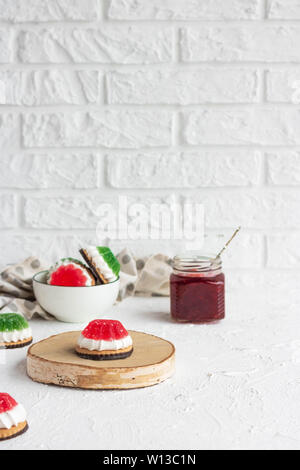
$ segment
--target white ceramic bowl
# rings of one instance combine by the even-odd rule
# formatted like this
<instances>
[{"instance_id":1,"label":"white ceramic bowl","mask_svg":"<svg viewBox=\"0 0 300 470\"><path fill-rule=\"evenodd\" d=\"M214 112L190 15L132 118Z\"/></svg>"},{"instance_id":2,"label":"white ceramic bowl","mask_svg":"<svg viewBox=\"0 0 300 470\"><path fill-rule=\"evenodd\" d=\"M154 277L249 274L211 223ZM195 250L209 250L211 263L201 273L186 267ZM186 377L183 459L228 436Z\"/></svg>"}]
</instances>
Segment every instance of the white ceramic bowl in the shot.
<instances>
[{"instance_id":1,"label":"white ceramic bowl","mask_svg":"<svg viewBox=\"0 0 300 470\"><path fill-rule=\"evenodd\" d=\"M37 274L33 278L33 288L35 296L40 305L49 313L53 315L59 320L65 322L77 323L86 322L99 318L109 310L117 299L119 288L119 279L111 283L101 285L86 287L68 287L48 285L46 282L46 270Z\"/></svg>"}]
</instances>

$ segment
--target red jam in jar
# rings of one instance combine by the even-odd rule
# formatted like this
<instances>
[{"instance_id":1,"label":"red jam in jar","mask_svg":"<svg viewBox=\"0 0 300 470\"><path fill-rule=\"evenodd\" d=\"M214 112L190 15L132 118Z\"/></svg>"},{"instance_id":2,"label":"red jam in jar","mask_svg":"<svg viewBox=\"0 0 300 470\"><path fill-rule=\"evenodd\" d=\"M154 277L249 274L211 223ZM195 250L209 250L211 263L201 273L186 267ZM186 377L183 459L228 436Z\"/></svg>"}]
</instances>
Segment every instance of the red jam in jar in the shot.
<instances>
[{"instance_id":1,"label":"red jam in jar","mask_svg":"<svg viewBox=\"0 0 300 470\"><path fill-rule=\"evenodd\" d=\"M170 279L171 314L173 319L179 322L202 323L207 323L223 319L225 316L225 277L222 271L222 262L220 258L214 259L213 257L199 256L177 256L174 259L173 270Z\"/></svg>"}]
</instances>

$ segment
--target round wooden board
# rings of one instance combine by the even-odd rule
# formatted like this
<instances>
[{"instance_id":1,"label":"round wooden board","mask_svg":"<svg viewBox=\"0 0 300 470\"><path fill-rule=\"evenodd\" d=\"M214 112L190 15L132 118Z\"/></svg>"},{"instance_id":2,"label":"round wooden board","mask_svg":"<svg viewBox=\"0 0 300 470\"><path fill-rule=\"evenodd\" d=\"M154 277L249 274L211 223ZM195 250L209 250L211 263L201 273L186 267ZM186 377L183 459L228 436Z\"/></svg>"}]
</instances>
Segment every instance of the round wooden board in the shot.
<instances>
[{"instance_id":1,"label":"round wooden board","mask_svg":"<svg viewBox=\"0 0 300 470\"><path fill-rule=\"evenodd\" d=\"M32 380L47 384L53 384L61 386L88 389L131 389L151 386L159 383L167 379L174 373L175 363L175 348L173 344L161 338L141 332L129 331L133 341L134 350L131 356L125 359L100 361L82 359L74 351L80 331L74 331L52 336L31 346L27 355L27 373Z\"/></svg>"}]
</instances>

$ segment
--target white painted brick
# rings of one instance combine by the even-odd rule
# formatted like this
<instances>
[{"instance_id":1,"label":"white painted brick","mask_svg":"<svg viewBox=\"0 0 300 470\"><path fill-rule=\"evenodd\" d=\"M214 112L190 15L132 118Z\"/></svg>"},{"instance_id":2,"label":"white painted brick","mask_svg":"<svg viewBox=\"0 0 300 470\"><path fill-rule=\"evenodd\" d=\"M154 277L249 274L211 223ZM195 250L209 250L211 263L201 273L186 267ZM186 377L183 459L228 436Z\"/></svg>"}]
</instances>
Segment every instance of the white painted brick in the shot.
<instances>
[{"instance_id":1,"label":"white painted brick","mask_svg":"<svg viewBox=\"0 0 300 470\"><path fill-rule=\"evenodd\" d=\"M13 42L12 29L2 28L0 30L0 63L8 63L12 62L13 57L12 44Z\"/></svg>"},{"instance_id":2,"label":"white painted brick","mask_svg":"<svg viewBox=\"0 0 300 470\"><path fill-rule=\"evenodd\" d=\"M103 196L87 197L83 195L73 196L56 196L34 197L27 197L25 201L25 215L26 227L39 228L74 229L83 229L95 231L98 223L102 223L101 228L106 220L105 208L109 203L111 206L111 211L119 211L118 201L119 203L118 195L109 196L103 193ZM167 204L169 200L168 196L164 197L159 197L144 195L140 197L127 196L128 211L127 214L129 220L130 207L135 203L143 204L148 215L152 203L156 203Z\"/></svg>"},{"instance_id":3,"label":"white painted brick","mask_svg":"<svg viewBox=\"0 0 300 470\"><path fill-rule=\"evenodd\" d=\"M37 236L33 236L31 237L27 235L20 236L16 236L10 233L8 234L2 233L0 238L1 260L0 268L1 270L9 264L19 263L26 258L35 254L39 249L42 245L41 238ZM43 253L47 253L46 251Z\"/></svg>"},{"instance_id":4,"label":"white painted brick","mask_svg":"<svg viewBox=\"0 0 300 470\"><path fill-rule=\"evenodd\" d=\"M129 240L113 240L108 243L114 253L118 253L122 251L125 246L138 258L142 258L146 256L150 256L156 253L162 253L172 259L175 255L184 251L184 244L182 241L158 240Z\"/></svg>"},{"instance_id":5,"label":"white painted brick","mask_svg":"<svg viewBox=\"0 0 300 470\"><path fill-rule=\"evenodd\" d=\"M137 154L118 154L108 156L108 180L112 187L120 188L192 188L254 185L258 183L260 174L261 156L259 152L253 151L234 151L230 150L214 151L206 151L202 150L194 153L159 153L141 152Z\"/></svg>"},{"instance_id":6,"label":"white painted brick","mask_svg":"<svg viewBox=\"0 0 300 470\"><path fill-rule=\"evenodd\" d=\"M271 235L267 237L267 267L279 269L284 268L299 268L300 260L300 246L299 239L300 237L299 232L295 234L277 235Z\"/></svg>"},{"instance_id":7,"label":"white painted brick","mask_svg":"<svg viewBox=\"0 0 300 470\"><path fill-rule=\"evenodd\" d=\"M97 244L98 240L94 233L78 232L74 231L73 235L61 235L45 234L33 235L28 233L15 235L2 233L0 241L1 259L0 270L7 264L20 262L27 257L34 255L38 257L47 264L51 265L61 258L70 256L81 260L79 249L89 244ZM262 243L260 235L249 235L241 234L239 239L235 243L235 250L228 250L227 254L223 258L223 262L225 270L232 268L249 268L253 269L261 266L261 251ZM125 240L120 241L113 241L109 244L114 253L119 253L125 246L132 251L136 257L142 257L156 253L163 253L171 258L185 249L184 242L181 241L157 240ZM204 252L216 252L225 240L230 235L228 230L219 235L209 233L207 239L209 243L205 243L203 248Z\"/></svg>"},{"instance_id":8,"label":"white painted brick","mask_svg":"<svg viewBox=\"0 0 300 470\"><path fill-rule=\"evenodd\" d=\"M20 139L19 122L17 115L7 114L3 114L3 112L0 116L0 147L2 155L6 151L12 151L18 148Z\"/></svg>"},{"instance_id":9,"label":"white painted brick","mask_svg":"<svg viewBox=\"0 0 300 470\"><path fill-rule=\"evenodd\" d=\"M94 234L78 233L75 232L71 235L62 235L62 236L50 234L34 235L26 233L16 235L2 233L0 241L1 259L0 269L11 263L18 263L30 256L34 255L38 257L47 264L51 265L61 258L69 256L81 259L78 252L80 248L89 244L97 244L97 239ZM241 234L240 239L235 241L235 250L227 251L226 260L224 255L223 260L227 284L234 287L254 285L255 278L250 284L249 281L250 272L244 271L238 277L238 273L227 269L246 268L254 269L260 267L261 257L261 243L260 236L256 235ZM181 242L159 241L148 240L145 244L145 241L113 241L110 245L115 254L123 249L125 245L138 257L142 257L160 252L172 257L179 253L185 248ZM225 230L222 237L209 233L207 238L214 247L213 252L220 246L229 232ZM299 262L294 258L290 260L292 264L288 266L286 256L279 259L280 265L272 266L273 262L273 256L269 261L269 267L298 267L293 264ZM264 271L260 269L260 271L252 274L254 278L256 274L256 282L260 279ZM205 243L203 250L212 249ZM277 258L282 253L277 251ZM297 252L299 243L298 242L295 253ZM283 278L285 273L280 273ZM274 272L272 279L274 283ZM296 237L292 237L294 242ZM263 286L264 281L260 282Z\"/></svg>"},{"instance_id":10,"label":"white painted brick","mask_svg":"<svg viewBox=\"0 0 300 470\"><path fill-rule=\"evenodd\" d=\"M47 154L5 154L1 156L0 163L0 187L7 188L30 188L34 189L45 188L96 188L97 184L98 158L96 154L64 154L55 155Z\"/></svg>"},{"instance_id":11,"label":"white painted brick","mask_svg":"<svg viewBox=\"0 0 300 470\"><path fill-rule=\"evenodd\" d=\"M16 235L3 233L0 240L1 260L1 264L0 269L4 267L8 264L19 263L30 256L37 256L47 267L47 263L50 266L61 258L70 256L78 259L82 259L79 253L80 248L96 241L94 236L85 233L57 236L52 233L39 235L25 233Z\"/></svg>"},{"instance_id":12,"label":"white painted brick","mask_svg":"<svg viewBox=\"0 0 300 470\"><path fill-rule=\"evenodd\" d=\"M241 224L244 229L223 258L229 285L246 287L272 282L275 287L283 284L283 273L279 273L281 267L300 271L299 262L300 150L300 106L289 106L300 104L300 21L300 1L294 0L0 0L0 64L15 64L1 66L0 75L0 191L1 265L21 260L29 255L48 256L54 261L62 256L75 255L84 243L96 243L96 225L101 219L98 209L101 202L113 202L116 208L119 194L131 193L130 201L144 203L149 213L151 204L170 200L201 202L205 205L207 236L203 250L216 252L237 225ZM122 240L115 243L121 248L129 246L140 255L161 251L170 255L183 251L185 242L174 240ZM262 268L265 258L272 273L269 279ZM180 119L172 119L179 106L190 106L181 110ZM105 161L96 148L108 148ZM263 5L267 6L267 21L262 21ZM178 28L180 32L179 52L175 43ZM261 78L266 70L266 90ZM108 20L100 23L103 12ZM262 102L264 95L271 106ZM41 108L29 111L26 106ZM286 276L286 289L291 287ZM26 224L18 230L18 222Z\"/></svg>"},{"instance_id":13,"label":"white painted brick","mask_svg":"<svg viewBox=\"0 0 300 470\"><path fill-rule=\"evenodd\" d=\"M257 234L247 234L242 231L234 241L234 246L224 252L222 259L223 265L225 270L229 268L235 268L244 269L249 268L253 269L261 267L263 263L264 246L262 236ZM208 254L217 255L217 254L225 244L232 234L232 230L220 230L219 234L215 234L210 232L206 234L203 248L203 252Z\"/></svg>"},{"instance_id":14,"label":"white painted brick","mask_svg":"<svg viewBox=\"0 0 300 470\"><path fill-rule=\"evenodd\" d=\"M279 151L266 152L267 164L267 173L268 183L271 185L285 185L289 186L300 185L300 151L285 151L281 150Z\"/></svg>"},{"instance_id":15,"label":"white painted brick","mask_svg":"<svg viewBox=\"0 0 300 470\"><path fill-rule=\"evenodd\" d=\"M33 115L33 114L24 116L23 129L23 139L25 147L70 147L75 146L80 147L101 146L109 148L132 148L166 146L170 145L171 137L172 117L170 113L162 111L157 112L127 111L108 111L104 112L92 112L88 113L80 112L69 114L65 113Z\"/></svg>"},{"instance_id":16,"label":"white painted brick","mask_svg":"<svg viewBox=\"0 0 300 470\"><path fill-rule=\"evenodd\" d=\"M98 219L97 214L98 206L92 198L88 197L77 197L59 196L57 197L27 197L25 201L25 221L26 227L41 228L71 229L78 228L83 228L91 230L95 229Z\"/></svg>"},{"instance_id":17,"label":"white painted brick","mask_svg":"<svg viewBox=\"0 0 300 470\"><path fill-rule=\"evenodd\" d=\"M42 70L44 71L0 71L0 104L34 106L41 105L78 104L76 105L91 103L97 104L102 103L102 74L97 71Z\"/></svg>"},{"instance_id":18,"label":"white painted brick","mask_svg":"<svg viewBox=\"0 0 300 470\"><path fill-rule=\"evenodd\" d=\"M219 229L219 227L232 228L240 225L245 228L256 228L254 229L266 228L271 229L300 228L300 213L299 209L300 199L300 193L281 190L273 191L247 191L239 192L234 191L222 192L204 193L202 197L197 193L190 196L192 201L204 204L206 219L206 223L209 228Z\"/></svg>"},{"instance_id":19,"label":"white painted brick","mask_svg":"<svg viewBox=\"0 0 300 470\"><path fill-rule=\"evenodd\" d=\"M208 228L219 229L219 227L231 229L241 224L244 228L265 229L300 228L300 215L299 210L300 194L296 192L292 193L288 191L254 191L247 191L242 192L233 191L225 192L207 192L203 194L199 191L179 199L182 203L189 202L203 204L206 216L206 224ZM104 192L102 197L68 196L27 197L25 203L25 215L26 227L56 229L70 229L83 228L89 230L95 230L98 223L103 223L103 204L112 204L112 210L118 209L118 200L117 195L108 197ZM133 203L143 204L148 215L152 203L168 204L177 200L173 196L155 197L143 193L143 195L128 198L128 207Z\"/></svg>"},{"instance_id":20,"label":"white painted brick","mask_svg":"<svg viewBox=\"0 0 300 470\"><path fill-rule=\"evenodd\" d=\"M24 0L0 0L0 21L23 22L31 22L35 21L39 22L48 21L66 21L70 20L79 21L83 20L92 21L99 18L99 4L97 0Z\"/></svg>"},{"instance_id":21,"label":"white painted brick","mask_svg":"<svg viewBox=\"0 0 300 470\"><path fill-rule=\"evenodd\" d=\"M145 19L150 20L214 20L239 19L255 19L259 18L259 0L166 0L111 0L108 14L109 18L121 20L125 19L132 20L141 20Z\"/></svg>"},{"instance_id":22,"label":"white painted brick","mask_svg":"<svg viewBox=\"0 0 300 470\"><path fill-rule=\"evenodd\" d=\"M17 215L16 202L16 198L14 195L8 194L3 194L1 195L0 196L0 205L1 209L0 214L0 228L13 228L17 226Z\"/></svg>"},{"instance_id":23,"label":"white painted brick","mask_svg":"<svg viewBox=\"0 0 300 470\"><path fill-rule=\"evenodd\" d=\"M290 70L276 70L268 71L266 76L267 78L267 100L271 102L293 103L298 104L300 103L300 69L292 69Z\"/></svg>"},{"instance_id":24,"label":"white painted brick","mask_svg":"<svg viewBox=\"0 0 300 470\"><path fill-rule=\"evenodd\" d=\"M271 19L284 19L295 20L300 19L300 5L299 0L267 0L267 17Z\"/></svg>"},{"instance_id":25,"label":"white painted brick","mask_svg":"<svg viewBox=\"0 0 300 470\"><path fill-rule=\"evenodd\" d=\"M186 62L221 61L229 62L234 61L242 62L247 61L270 62L300 62L300 49L298 45L300 41L300 26L286 26L282 25L278 26L248 24L241 26L207 26L182 28L181 33L181 53L182 59Z\"/></svg>"},{"instance_id":26,"label":"white painted brick","mask_svg":"<svg viewBox=\"0 0 300 470\"><path fill-rule=\"evenodd\" d=\"M155 70L126 73L115 72L108 74L108 102L114 104L179 104L183 105L187 104L208 103L249 103L258 101L258 79L257 72L251 70L223 69L221 74L219 69L200 69L195 71L171 69L167 71L159 71Z\"/></svg>"},{"instance_id":27,"label":"white painted brick","mask_svg":"<svg viewBox=\"0 0 300 470\"><path fill-rule=\"evenodd\" d=\"M263 241L261 235L241 233L235 241L234 247L226 252L222 258L224 269L226 273L228 269L249 269L261 268L263 261ZM157 241L153 240L125 240L119 241L111 241L110 246L115 253L120 252L126 246L137 257L143 257L146 255L153 255L153 253L162 253L173 258L176 254L186 252L186 246L184 241L166 240L161 240ZM206 254L217 254L232 234L232 230L226 230L216 234L211 232L207 233L205 239L201 252Z\"/></svg>"},{"instance_id":28,"label":"white painted brick","mask_svg":"<svg viewBox=\"0 0 300 470\"><path fill-rule=\"evenodd\" d=\"M248 144L271 145L287 145L300 144L300 109L296 108L275 108L229 109L202 109L201 111L187 112L183 113L183 137L184 143L192 145L208 144L221 145L244 145Z\"/></svg>"},{"instance_id":29,"label":"white painted brick","mask_svg":"<svg viewBox=\"0 0 300 470\"><path fill-rule=\"evenodd\" d=\"M39 30L25 30L20 33L18 38L19 50L19 57L22 62L29 63L99 63L144 64L170 62L172 55L172 30L168 27L155 28L149 27L119 26L103 26L97 29L72 28L74 29L50 28Z\"/></svg>"}]
</instances>

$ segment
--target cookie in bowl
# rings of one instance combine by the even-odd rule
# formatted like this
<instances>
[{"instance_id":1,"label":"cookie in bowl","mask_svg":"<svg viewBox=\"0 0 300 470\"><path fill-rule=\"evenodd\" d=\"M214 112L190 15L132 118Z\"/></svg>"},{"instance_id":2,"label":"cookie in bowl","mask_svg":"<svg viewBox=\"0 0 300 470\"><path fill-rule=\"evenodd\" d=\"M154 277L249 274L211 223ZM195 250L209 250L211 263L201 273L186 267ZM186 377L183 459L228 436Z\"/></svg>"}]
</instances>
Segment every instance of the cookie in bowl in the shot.
<instances>
[{"instance_id":1,"label":"cookie in bowl","mask_svg":"<svg viewBox=\"0 0 300 470\"><path fill-rule=\"evenodd\" d=\"M100 284L104 284L108 283L113 282L118 279L120 271L120 264L118 260L112 252L109 247L91 246L86 247L88 248L83 248L79 251L81 255L92 271L97 280Z\"/></svg>"},{"instance_id":2,"label":"cookie in bowl","mask_svg":"<svg viewBox=\"0 0 300 470\"><path fill-rule=\"evenodd\" d=\"M50 270L47 278L47 282L49 285L69 287L86 287L93 286L96 284L96 280L91 270L80 261L73 258L63 258L53 266Z\"/></svg>"},{"instance_id":3,"label":"cookie in bowl","mask_svg":"<svg viewBox=\"0 0 300 470\"><path fill-rule=\"evenodd\" d=\"M12 349L24 347L32 343L32 333L31 329L28 324L28 323L22 315L14 313L4 313L0 315L0 349Z\"/></svg>"},{"instance_id":4,"label":"cookie in bowl","mask_svg":"<svg viewBox=\"0 0 300 470\"><path fill-rule=\"evenodd\" d=\"M122 324L122 323L117 320L106 320L93 320L88 325L80 334L76 347L76 353L82 358L96 360L111 360L127 358L133 353L133 342L131 337Z\"/></svg>"}]
</instances>

